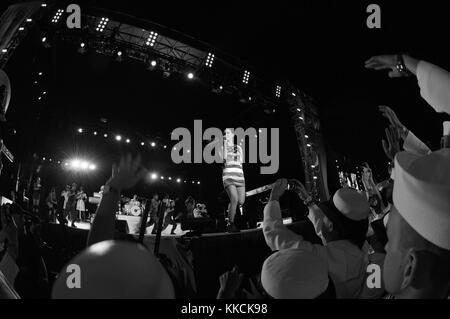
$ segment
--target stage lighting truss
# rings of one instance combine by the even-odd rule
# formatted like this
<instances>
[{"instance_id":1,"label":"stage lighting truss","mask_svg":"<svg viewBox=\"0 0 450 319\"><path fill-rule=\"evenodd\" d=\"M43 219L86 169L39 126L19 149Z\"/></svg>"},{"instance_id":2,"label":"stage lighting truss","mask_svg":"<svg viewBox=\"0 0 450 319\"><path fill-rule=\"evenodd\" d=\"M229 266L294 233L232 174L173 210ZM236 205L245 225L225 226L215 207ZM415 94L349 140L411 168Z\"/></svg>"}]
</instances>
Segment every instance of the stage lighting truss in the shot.
<instances>
[{"instance_id":1,"label":"stage lighting truss","mask_svg":"<svg viewBox=\"0 0 450 319\"><path fill-rule=\"evenodd\" d=\"M212 67L215 57L215 55L211 53L208 53L208 54L205 65L210 68Z\"/></svg>"},{"instance_id":2,"label":"stage lighting truss","mask_svg":"<svg viewBox=\"0 0 450 319\"><path fill-rule=\"evenodd\" d=\"M149 46L153 47L155 43L158 36L158 33L157 33L153 31L152 30L148 36L146 43L147 46Z\"/></svg>"},{"instance_id":3,"label":"stage lighting truss","mask_svg":"<svg viewBox=\"0 0 450 319\"><path fill-rule=\"evenodd\" d=\"M55 17L53 17L51 22L56 24L57 23L58 23L64 11L63 9L58 9L54 16Z\"/></svg>"},{"instance_id":4,"label":"stage lighting truss","mask_svg":"<svg viewBox=\"0 0 450 319\"><path fill-rule=\"evenodd\" d=\"M276 97L279 98L281 97L281 86L278 85L276 88Z\"/></svg>"},{"instance_id":5,"label":"stage lighting truss","mask_svg":"<svg viewBox=\"0 0 450 319\"><path fill-rule=\"evenodd\" d=\"M249 83L250 73L249 71L245 70L244 73L242 81L244 84L248 84Z\"/></svg>"},{"instance_id":6,"label":"stage lighting truss","mask_svg":"<svg viewBox=\"0 0 450 319\"><path fill-rule=\"evenodd\" d=\"M109 19L104 17L103 16L97 26L96 31L101 32L103 32L105 28L108 23Z\"/></svg>"}]
</instances>

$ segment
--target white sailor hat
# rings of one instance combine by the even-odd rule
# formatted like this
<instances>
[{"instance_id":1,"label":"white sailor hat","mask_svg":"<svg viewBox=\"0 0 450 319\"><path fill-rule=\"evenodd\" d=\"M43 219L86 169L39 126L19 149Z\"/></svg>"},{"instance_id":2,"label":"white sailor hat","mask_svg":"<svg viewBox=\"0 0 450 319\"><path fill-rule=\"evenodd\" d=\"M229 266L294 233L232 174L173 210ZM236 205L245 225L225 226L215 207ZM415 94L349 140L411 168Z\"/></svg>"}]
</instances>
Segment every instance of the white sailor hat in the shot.
<instances>
[{"instance_id":1,"label":"white sailor hat","mask_svg":"<svg viewBox=\"0 0 450 319\"><path fill-rule=\"evenodd\" d=\"M279 251L273 254L266 259L263 265L261 275L261 283L266 292L272 297L276 299L312 299L317 297L324 293L327 289L329 284L328 269L327 263L320 257L310 252L303 250L294 248Z\"/></svg>"},{"instance_id":2,"label":"white sailor hat","mask_svg":"<svg viewBox=\"0 0 450 319\"><path fill-rule=\"evenodd\" d=\"M395 162L395 180L393 194L393 201L395 206L400 214L413 229L424 238L435 245L444 249L450 250L450 149L442 149L425 156L418 155L407 152L401 152L396 155Z\"/></svg>"}]
</instances>

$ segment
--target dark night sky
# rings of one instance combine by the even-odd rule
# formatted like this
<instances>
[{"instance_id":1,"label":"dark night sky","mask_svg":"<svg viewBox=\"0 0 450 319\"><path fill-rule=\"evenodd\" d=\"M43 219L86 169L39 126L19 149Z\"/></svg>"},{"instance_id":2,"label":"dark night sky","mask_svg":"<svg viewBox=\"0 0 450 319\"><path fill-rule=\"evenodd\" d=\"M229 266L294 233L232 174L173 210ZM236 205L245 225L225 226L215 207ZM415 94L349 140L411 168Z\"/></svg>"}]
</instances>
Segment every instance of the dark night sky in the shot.
<instances>
[{"instance_id":1,"label":"dark night sky","mask_svg":"<svg viewBox=\"0 0 450 319\"><path fill-rule=\"evenodd\" d=\"M152 21L193 36L247 62L261 75L270 78L286 77L308 94L317 100L328 148L359 162L366 161L375 167L379 174L385 167L386 161L380 144L387 122L378 114L377 105L383 104L391 106L406 125L435 149L438 145L444 116L437 114L421 99L415 79L388 79L386 74L364 70L364 61L372 55L396 52L406 52L450 69L449 50L446 41L449 28L444 2L428 2L390 1L377 1L382 10L382 30L369 30L366 26L366 7L369 2L357 1L304 1L243 4L243 2L164 2L156 5L154 1L77 1L83 9L84 4L114 10ZM138 66L111 63L100 57L77 56L52 48L52 53L45 58L36 51L23 58L32 66L37 60L50 70L49 86L57 90L49 98L51 114L59 122L66 123L59 119L67 117L67 125L79 126L85 117L74 111L80 104L88 105L80 114L89 114L95 124L101 114L111 119L127 116L126 108L132 109L136 121L127 118L126 123L113 122L116 127L138 134L164 134L165 123L169 122L169 127L180 118L193 119L195 115L210 117L213 124L224 116L207 105L197 114L188 112L201 99L204 104L230 105L236 109L240 107L225 99L220 101L198 87L182 81L170 80L153 92L146 84L160 81ZM141 102L146 95L159 110L142 118L141 110L150 106ZM17 75L9 75L18 87L28 87ZM170 104L182 101L187 104L178 107L176 117ZM295 161L285 160L284 172L295 166ZM14 95L18 105L25 104L26 97ZM263 125L271 120L257 115L257 123ZM92 86L94 80L103 79L108 85ZM286 129L285 138L291 142L292 132ZM299 155L284 149L288 157ZM20 67L18 71L24 78L27 72ZM77 74L75 79L68 76L72 71ZM177 88L177 97L173 96L173 89ZM258 186L264 181L251 183ZM182 169L184 175L192 174ZM74 81L81 84L74 88Z\"/></svg>"}]
</instances>

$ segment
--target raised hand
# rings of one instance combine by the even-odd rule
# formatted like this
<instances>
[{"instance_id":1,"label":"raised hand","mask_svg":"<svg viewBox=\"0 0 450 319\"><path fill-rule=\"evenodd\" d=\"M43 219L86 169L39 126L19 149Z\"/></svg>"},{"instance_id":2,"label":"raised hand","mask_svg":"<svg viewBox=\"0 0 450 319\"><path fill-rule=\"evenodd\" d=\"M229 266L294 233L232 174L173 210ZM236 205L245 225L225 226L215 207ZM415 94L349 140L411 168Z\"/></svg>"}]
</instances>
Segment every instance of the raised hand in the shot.
<instances>
[{"instance_id":1,"label":"raised hand","mask_svg":"<svg viewBox=\"0 0 450 319\"><path fill-rule=\"evenodd\" d=\"M223 274L219 277L220 287L219 295L223 298L231 298L235 297L237 292L241 286L244 277L243 274L239 273L239 269L236 265L232 270L227 272Z\"/></svg>"},{"instance_id":2,"label":"raised hand","mask_svg":"<svg viewBox=\"0 0 450 319\"><path fill-rule=\"evenodd\" d=\"M271 193L270 198L270 200L279 200L279 199L284 193L287 188L288 184L288 183L287 179L286 179L282 178L284 179L279 179L273 184Z\"/></svg>"},{"instance_id":3,"label":"raised hand","mask_svg":"<svg viewBox=\"0 0 450 319\"><path fill-rule=\"evenodd\" d=\"M378 107L383 116L387 118L392 126L394 126L397 130L398 131L400 136L403 140L406 139L408 132L407 128L401 123L396 114L391 108L387 106L382 105Z\"/></svg>"},{"instance_id":4,"label":"raised hand","mask_svg":"<svg viewBox=\"0 0 450 319\"><path fill-rule=\"evenodd\" d=\"M290 179L289 182L292 185L294 185L294 187L293 191L297 193L301 200L305 200L310 196L305 187L301 182L295 179Z\"/></svg>"},{"instance_id":5,"label":"raised hand","mask_svg":"<svg viewBox=\"0 0 450 319\"><path fill-rule=\"evenodd\" d=\"M147 172L147 170L141 167L141 157L139 156L134 159L133 160L131 154L129 154L125 157L122 157L119 166L114 163L112 170L112 175L107 184L119 191L128 189L133 187L144 177Z\"/></svg>"},{"instance_id":6,"label":"raised hand","mask_svg":"<svg viewBox=\"0 0 450 319\"><path fill-rule=\"evenodd\" d=\"M387 127L385 130L387 141L383 139L382 142L383 149L386 155L391 161L394 160L396 154L401 151L400 144L400 137L398 131L395 127L391 125L388 129Z\"/></svg>"},{"instance_id":7,"label":"raised hand","mask_svg":"<svg viewBox=\"0 0 450 319\"><path fill-rule=\"evenodd\" d=\"M365 62L365 68L370 69L377 70L381 70L390 69L388 76L391 78L396 78L406 76L406 75L399 72L396 67L396 61L397 63L396 55L380 55L378 56L374 56L369 59Z\"/></svg>"}]
</instances>

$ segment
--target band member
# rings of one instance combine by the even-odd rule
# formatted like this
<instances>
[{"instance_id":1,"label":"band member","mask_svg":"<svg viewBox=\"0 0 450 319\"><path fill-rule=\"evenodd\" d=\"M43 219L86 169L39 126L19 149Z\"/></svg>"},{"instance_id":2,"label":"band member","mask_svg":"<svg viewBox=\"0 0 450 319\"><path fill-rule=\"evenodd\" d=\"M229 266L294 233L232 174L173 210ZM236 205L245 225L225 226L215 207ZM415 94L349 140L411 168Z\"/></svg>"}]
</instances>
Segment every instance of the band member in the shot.
<instances>
[{"instance_id":1,"label":"band member","mask_svg":"<svg viewBox=\"0 0 450 319\"><path fill-rule=\"evenodd\" d=\"M170 202L169 195L167 194L165 194L164 199L163 197L162 203L164 203L166 208L163 218L163 224L165 221L165 217L167 213L167 208L168 210ZM154 226L152 230L152 234L156 234L157 232L157 227L159 219L158 208L157 206L154 221ZM158 201L158 205L159 207L159 203L162 201ZM164 224L163 226L163 230L165 228Z\"/></svg>"},{"instance_id":2,"label":"band member","mask_svg":"<svg viewBox=\"0 0 450 319\"><path fill-rule=\"evenodd\" d=\"M234 139L235 135L231 129L226 129L225 132L224 139L225 139L221 154L220 154L223 159L224 164L222 178L224 188L229 198L230 202L228 206L227 232L239 232L238 228L235 224L235 217L237 208L241 209L245 200L245 182L242 162L243 164L243 153L242 148L234 143Z\"/></svg>"},{"instance_id":3,"label":"band member","mask_svg":"<svg viewBox=\"0 0 450 319\"><path fill-rule=\"evenodd\" d=\"M40 177L37 177L35 182L33 185L32 195L33 211L35 213L39 213L40 200L41 196L41 192L42 188L41 181Z\"/></svg>"},{"instance_id":4,"label":"band member","mask_svg":"<svg viewBox=\"0 0 450 319\"><path fill-rule=\"evenodd\" d=\"M147 227L151 226L152 224L156 223L157 213L158 215L158 209L160 202L160 200L158 200L159 196L157 193L154 193L150 204L149 216L149 220L147 223Z\"/></svg>"},{"instance_id":5,"label":"band member","mask_svg":"<svg viewBox=\"0 0 450 319\"><path fill-rule=\"evenodd\" d=\"M85 215L86 213L86 207L85 202L87 198L87 196L82 186L81 185L77 193L76 194L76 201L77 199L76 205L76 209L79 213L79 215L81 218L82 219L87 219Z\"/></svg>"},{"instance_id":6,"label":"band member","mask_svg":"<svg viewBox=\"0 0 450 319\"><path fill-rule=\"evenodd\" d=\"M68 196L68 200L66 204L65 215L69 217L71 224L72 227L76 227L75 224L74 224L77 218L76 203L76 194L77 184L73 183L69 191Z\"/></svg>"},{"instance_id":7,"label":"band member","mask_svg":"<svg viewBox=\"0 0 450 319\"><path fill-rule=\"evenodd\" d=\"M163 230L167 228L168 225L172 225L171 235L175 235L175 230L177 226L175 212L175 202L174 200L170 200L168 201L168 205L166 208L165 212L164 221Z\"/></svg>"},{"instance_id":8,"label":"band member","mask_svg":"<svg viewBox=\"0 0 450 319\"><path fill-rule=\"evenodd\" d=\"M52 187L47 197L46 202L48 209L48 217L50 221L54 222L56 217L57 205L56 187Z\"/></svg>"}]
</instances>

